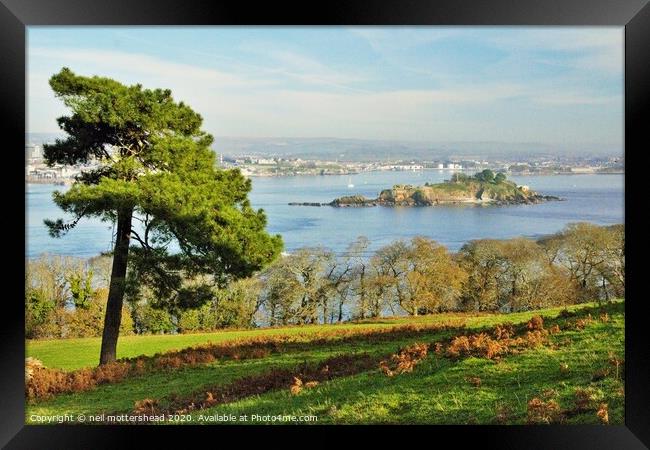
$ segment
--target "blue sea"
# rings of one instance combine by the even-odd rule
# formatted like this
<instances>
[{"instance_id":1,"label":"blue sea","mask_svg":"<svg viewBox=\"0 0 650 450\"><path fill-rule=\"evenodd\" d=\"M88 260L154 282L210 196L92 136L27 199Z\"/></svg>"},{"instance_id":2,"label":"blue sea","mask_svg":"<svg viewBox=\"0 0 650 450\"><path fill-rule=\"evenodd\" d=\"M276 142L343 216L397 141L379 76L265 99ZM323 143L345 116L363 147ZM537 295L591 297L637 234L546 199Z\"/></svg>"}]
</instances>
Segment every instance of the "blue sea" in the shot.
<instances>
[{"instance_id":1,"label":"blue sea","mask_svg":"<svg viewBox=\"0 0 650 450\"><path fill-rule=\"evenodd\" d=\"M371 243L369 253L398 238L409 238L419 235L429 237L445 245L454 252L469 240L483 238L537 237L557 232L571 222L586 221L603 225L624 223L624 174L594 175L566 175L510 177L515 181L543 194L561 197L566 200L532 205L484 206L388 207L348 208L289 206L288 202L328 202L343 195L359 194L374 198L381 190L397 184L419 184L440 182L450 177L449 172L426 170L414 171L366 172L350 176L308 176L253 178L253 189L249 197L254 207L264 209L267 215L269 232L282 234L287 253L302 247L324 246L341 255L355 238L362 235L368 237ZM62 186L39 184L27 184L26 217L27 257L34 257L44 253L88 257L110 250L112 225L91 219L82 221L67 235L61 238L50 238L43 223L44 219L66 218L52 201L52 191L67 189Z\"/></svg>"}]
</instances>

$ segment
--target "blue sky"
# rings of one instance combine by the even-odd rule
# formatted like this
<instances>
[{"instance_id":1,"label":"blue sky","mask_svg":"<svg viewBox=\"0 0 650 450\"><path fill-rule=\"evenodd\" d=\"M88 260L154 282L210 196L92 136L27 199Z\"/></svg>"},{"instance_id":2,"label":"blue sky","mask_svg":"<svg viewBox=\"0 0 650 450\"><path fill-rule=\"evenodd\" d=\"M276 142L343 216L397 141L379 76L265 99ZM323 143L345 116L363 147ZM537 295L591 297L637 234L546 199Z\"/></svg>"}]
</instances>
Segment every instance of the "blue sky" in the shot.
<instances>
[{"instance_id":1,"label":"blue sky","mask_svg":"<svg viewBox=\"0 0 650 450\"><path fill-rule=\"evenodd\" d=\"M28 132L56 132L56 117L66 113L60 101L53 97L46 80L65 65L80 74L109 76L123 82L171 89L176 99L185 101L204 116L204 129L216 136L265 137L327 137L390 140L542 143L569 149L622 150L623 143L623 28L482 27L38 27L29 27L27 80Z\"/></svg>"}]
</instances>

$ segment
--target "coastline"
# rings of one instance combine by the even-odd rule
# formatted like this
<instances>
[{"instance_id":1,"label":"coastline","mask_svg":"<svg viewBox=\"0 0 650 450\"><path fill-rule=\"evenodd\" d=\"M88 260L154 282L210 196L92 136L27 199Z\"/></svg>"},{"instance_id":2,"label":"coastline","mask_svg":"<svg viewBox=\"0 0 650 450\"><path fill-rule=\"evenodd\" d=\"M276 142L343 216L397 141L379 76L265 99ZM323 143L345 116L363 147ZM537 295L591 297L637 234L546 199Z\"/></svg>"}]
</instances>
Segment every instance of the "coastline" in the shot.
<instances>
[{"instance_id":1,"label":"coastline","mask_svg":"<svg viewBox=\"0 0 650 450\"><path fill-rule=\"evenodd\" d=\"M75 180L67 178L53 179L42 178L30 177L25 177L25 184L34 184L53 185L64 186L73 184Z\"/></svg>"},{"instance_id":2,"label":"coastline","mask_svg":"<svg viewBox=\"0 0 650 450\"><path fill-rule=\"evenodd\" d=\"M531 205L538 204L550 201L564 201L567 199L551 196L542 196L534 200L526 201L509 201L490 199L464 199L444 201L440 201L430 204L413 204L406 202L382 202L371 199L366 202L361 203L337 204L333 202L326 203L310 202L290 202L286 205L293 206L327 207L340 208L360 208L375 207L398 208L402 207L415 208L427 208L441 206L461 206L465 205L474 206L497 206L520 205Z\"/></svg>"},{"instance_id":3,"label":"coastline","mask_svg":"<svg viewBox=\"0 0 650 450\"><path fill-rule=\"evenodd\" d=\"M345 176L358 175L363 173L378 172L384 171L374 170L373 171L357 172L346 174L311 174L307 173L289 174L244 174L248 178L289 178L301 176L315 177L326 176ZM573 175L577 176L586 175L625 175L625 171L613 171L611 172L563 172L541 173L528 173L516 174L508 173L509 176L560 176ZM70 178L49 179L32 177L29 176L25 178L25 184L43 184L58 185L62 186L67 185L72 185L75 180ZM426 169L419 172L437 171L440 169Z\"/></svg>"},{"instance_id":4,"label":"coastline","mask_svg":"<svg viewBox=\"0 0 650 450\"><path fill-rule=\"evenodd\" d=\"M347 174L311 174L307 173L285 174L244 174L248 178L288 178L302 176L316 177L323 176L343 176L356 175L365 173L386 172L399 172L397 171L384 171L374 170L372 171L358 172ZM617 171L613 172L563 172L541 173L523 173L519 174L511 173L507 173L505 175L517 177L540 176L564 176L569 175L573 176L590 175L624 175L626 171ZM438 169L424 169L416 172L429 172L438 171Z\"/></svg>"}]
</instances>

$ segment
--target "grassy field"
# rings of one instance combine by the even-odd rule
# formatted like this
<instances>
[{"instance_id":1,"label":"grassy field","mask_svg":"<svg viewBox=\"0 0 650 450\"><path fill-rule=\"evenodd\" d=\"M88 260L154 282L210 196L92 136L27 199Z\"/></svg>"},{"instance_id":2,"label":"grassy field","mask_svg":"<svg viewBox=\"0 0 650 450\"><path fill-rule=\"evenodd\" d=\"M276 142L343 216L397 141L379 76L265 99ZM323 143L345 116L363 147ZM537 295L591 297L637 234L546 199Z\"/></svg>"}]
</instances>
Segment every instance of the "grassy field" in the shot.
<instances>
[{"instance_id":1,"label":"grassy field","mask_svg":"<svg viewBox=\"0 0 650 450\"><path fill-rule=\"evenodd\" d=\"M405 324L428 324L463 321L469 326L482 326L494 324L506 320L515 322L529 319L531 313L517 313L506 316L489 313L444 313L440 314L415 317L387 318L332 325L312 325L244 330L222 331L211 333L164 335L143 335L123 336L118 339L117 358L127 358L142 355L150 355L207 343L216 343L263 336L298 335L308 336L330 329L360 330L383 329ZM46 340L26 340L26 356L40 359L45 366L71 370L98 365L101 338L91 338L60 339ZM562 308L548 309L544 314L557 314ZM567 309L574 310L579 306L571 306Z\"/></svg>"},{"instance_id":2,"label":"grassy field","mask_svg":"<svg viewBox=\"0 0 650 450\"><path fill-rule=\"evenodd\" d=\"M557 413L563 423L601 423L596 410L606 403L609 423L623 424L623 367L612 366L612 361L621 361L624 354L624 302L616 302L601 309L592 304L572 307L578 318L591 314L593 318L581 330L566 326L573 318L558 318L562 308L506 315L488 314L444 314L411 318L378 320L346 325L296 327L174 336L135 336L121 339L119 350L121 357L155 353L208 342L223 342L263 335L294 335L307 345L273 353L257 359L235 360L222 359L209 363L135 376L117 383L101 385L89 391L58 395L49 399L30 402L27 407L27 422L34 422L31 415L131 413L139 400L148 399L155 401L157 410L166 410L212 392L236 393L230 400L198 411L189 410L184 423L212 423L216 415L272 416L276 415L317 416L317 423L496 423L519 424L528 422L528 402L537 396L545 407L551 404L548 414L552 416ZM563 329L551 335L544 344L496 360L479 357L453 359L431 352L410 372L388 377L375 364L358 372L322 381L317 386L292 394L288 386L256 391L251 387L275 374L285 375L302 367L321 365L343 355L353 357L364 356L378 360L416 342L433 343L444 341L463 333L473 333L504 322L525 323L536 314L544 315L547 329L557 322ZM28 354L44 361L45 365L71 369L92 365L98 354L99 341L95 339L29 342ZM362 337L310 343L312 338L327 330L384 330L410 323L426 324L445 323L453 325L445 330L424 330L415 337L396 334L394 338L372 339ZM588 398L588 407L576 408L577 389ZM251 392L232 390L248 383ZM262 423L279 423L268 417ZM597 319L606 312L608 321ZM260 423L247 420L236 423Z\"/></svg>"},{"instance_id":3,"label":"grassy field","mask_svg":"<svg viewBox=\"0 0 650 450\"><path fill-rule=\"evenodd\" d=\"M401 318L330 325L311 325L245 330L230 330L211 333L164 335L143 335L124 336L119 338L117 353L118 358L127 358L142 355L151 355L202 344L224 342L257 337L293 335L308 336L334 328L344 330L367 330L388 328L407 323L430 324L460 319L464 315L452 314L442 314L434 316L423 316L415 318ZM55 367L67 370L72 370L97 365L99 357L101 338L78 338L74 339L28 340L26 345L27 355L41 360L46 367ZM481 320L495 315L485 314L483 315L466 315Z\"/></svg>"}]
</instances>

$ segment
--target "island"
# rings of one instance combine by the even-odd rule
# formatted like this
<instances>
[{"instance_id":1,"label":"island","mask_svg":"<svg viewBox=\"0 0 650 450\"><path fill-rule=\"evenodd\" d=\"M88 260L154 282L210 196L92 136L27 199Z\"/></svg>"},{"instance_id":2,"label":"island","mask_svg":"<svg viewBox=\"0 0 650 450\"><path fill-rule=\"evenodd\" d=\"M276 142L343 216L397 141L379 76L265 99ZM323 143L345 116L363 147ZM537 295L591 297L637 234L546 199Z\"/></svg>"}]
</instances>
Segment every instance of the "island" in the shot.
<instances>
[{"instance_id":1,"label":"island","mask_svg":"<svg viewBox=\"0 0 650 450\"><path fill-rule=\"evenodd\" d=\"M540 194L523 185L518 185L514 182L507 179L506 175L502 173L495 173L487 169L472 176L460 173L453 174L451 178L441 183L434 184L426 183L422 186L402 185L396 185L392 188L381 191L376 199L369 199L361 195L344 196L327 203L288 203L292 205L315 206L350 207L393 206L427 206L459 204L493 205L534 204L548 201L563 200L559 197Z\"/></svg>"}]
</instances>

